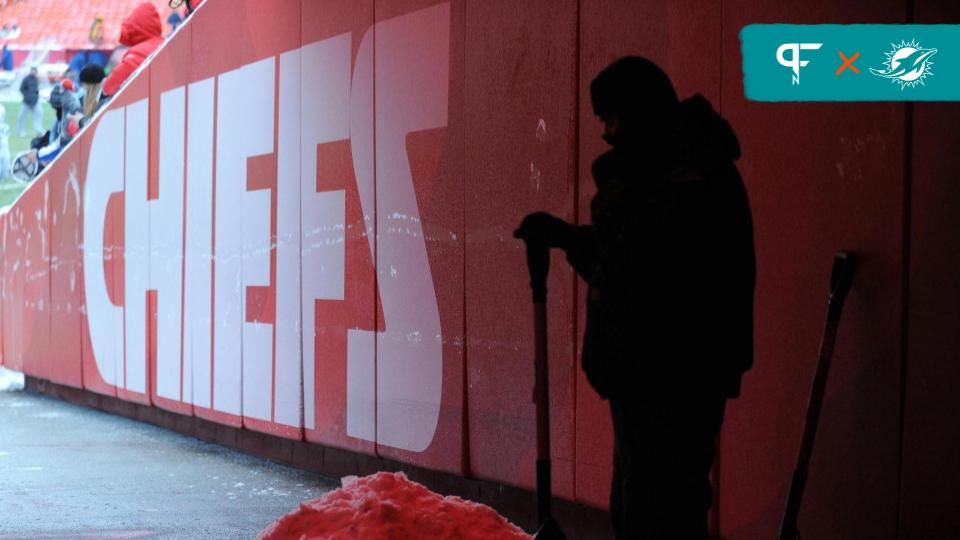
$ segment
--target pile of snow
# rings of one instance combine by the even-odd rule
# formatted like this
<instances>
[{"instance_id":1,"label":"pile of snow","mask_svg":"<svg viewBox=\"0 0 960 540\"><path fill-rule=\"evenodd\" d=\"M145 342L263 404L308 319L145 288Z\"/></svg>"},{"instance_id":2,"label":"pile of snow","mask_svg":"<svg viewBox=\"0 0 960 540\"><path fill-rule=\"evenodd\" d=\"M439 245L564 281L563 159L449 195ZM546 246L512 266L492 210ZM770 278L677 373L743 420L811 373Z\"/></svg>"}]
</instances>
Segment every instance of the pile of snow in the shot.
<instances>
[{"instance_id":1,"label":"pile of snow","mask_svg":"<svg viewBox=\"0 0 960 540\"><path fill-rule=\"evenodd\" d=\"M0 367L0 392L15 391L23 390L24 385L24 375L21 373L13 371Z\"/></svg>"},{"instance_id":2,"label":"pile of snow","mask_svg":"<svg viewBox=\"0 0 960 540\"><path fill-rule=\"evenodd\" d=\"M445 497L432 492L422 485L411 481L402 473L381 472L364 478L348 477L343 480L343 487L328 493L321 498L301 503L298 509L284 516L259 534L258 540L300 539L305 540L490 540L531 540L531 536L509 522L490 507L451 496Z\"/></svg>"}]
</instances>

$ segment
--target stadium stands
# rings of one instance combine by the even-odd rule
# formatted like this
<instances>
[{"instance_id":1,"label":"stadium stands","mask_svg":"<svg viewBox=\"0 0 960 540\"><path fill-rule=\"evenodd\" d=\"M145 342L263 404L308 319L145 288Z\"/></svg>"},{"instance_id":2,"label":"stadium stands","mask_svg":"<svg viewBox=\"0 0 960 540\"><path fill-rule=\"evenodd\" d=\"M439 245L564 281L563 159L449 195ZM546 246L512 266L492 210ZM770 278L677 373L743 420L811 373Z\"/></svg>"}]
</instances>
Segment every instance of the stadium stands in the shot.
<instances>
[{"instance_id":1,"label":"stadium stands","mask_svg":"<svg viewBox=\"0 0 960 540\"><path fill-rule=\"evenodd\" d=\"M7 40L13 50L22 50L28 48L33 44L53 39L60 48L65 51L86 49L114 49L118 44L121 22L142 0L73 0L66 2L62 0L20 0L7 3L6 7L0 7L0 24L18 24L22 31L15 40L11 39ZM90 42L91 27L96 16L103 17L102 42L98 45ZM155 4L164 22L170 11L167 0L148 0ZM164 24L164 32L169 33L170 25Z\"/></svg>"}]
</instances>

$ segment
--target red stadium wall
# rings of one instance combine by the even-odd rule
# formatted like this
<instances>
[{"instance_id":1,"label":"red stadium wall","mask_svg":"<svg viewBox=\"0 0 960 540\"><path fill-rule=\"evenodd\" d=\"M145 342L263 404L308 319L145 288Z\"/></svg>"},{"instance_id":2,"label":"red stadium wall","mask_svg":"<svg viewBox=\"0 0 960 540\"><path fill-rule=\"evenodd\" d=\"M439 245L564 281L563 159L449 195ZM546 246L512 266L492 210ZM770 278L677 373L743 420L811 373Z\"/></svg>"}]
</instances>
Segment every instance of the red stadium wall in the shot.
<instances>
[{"instance_id":1,"label":"red stadium wall","mask_svg":"<svg viewBox=\"0 0 960 540\"><path fill-rule=\"evenodd\" d=\"M960 291L952 269L960 262L956 211L956 125L960 108L941 104L759 104L743 99L738 31L753 22L955 22L960 13L931 0L780 3L644 0L490 2L417 0L278 0L273 2L209 1L2 217L2 362L35 377L230 425L532 489L534 485L532 330L523 248L509 234L525 213L540 209L585 222L592 188L589 163L603 148L586 92L592 75L618 56L643 53L665 67L683 96L702 92L730 120L743 142L742 171L753 206L758 263L756 366L745 378L742 397L728 406L717 477L720 532L730 539L774 536L799 438L824 313L826 281L833 252L847 248L862 253L862 267L845 313L800 527L809 538L946 538L958 536L960 518L944 478L958 478L960 434L954 421ZM554 484L559 496L603 508L609 483L612 434L606 409L577 369L584 289L558 255L549 281Z\"/></svg>"}]
</instances>

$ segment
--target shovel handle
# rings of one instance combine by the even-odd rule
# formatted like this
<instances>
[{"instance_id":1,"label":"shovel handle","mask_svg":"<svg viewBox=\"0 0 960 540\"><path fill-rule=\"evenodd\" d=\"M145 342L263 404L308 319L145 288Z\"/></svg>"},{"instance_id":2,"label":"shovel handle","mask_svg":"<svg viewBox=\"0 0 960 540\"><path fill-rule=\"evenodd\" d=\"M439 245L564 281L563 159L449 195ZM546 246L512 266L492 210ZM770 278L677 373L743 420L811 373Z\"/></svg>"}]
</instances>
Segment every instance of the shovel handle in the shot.
<instances>
[{"instance_id":1,"label":"shovel handle","mask_svg":"<svg viewBox=\"0 0 960 540\"><path fill-rule=\"evenodd\" d=\"M530 276L533 300L534 304L546 302L546 285L550 262L549 246L544 243L535 241L528 239L523 239L526 246L526 255L528 268Z\"/></svg>"},{"instance_id":2,"label":"shovel handle","mask_svg":"<svg viewBox=\"0 0 960 540\"><path fill-rule=\"evenodd\" d=\"M549 393L548 348L546 296L546 283L549 270L549 245L525 239L527 260L533 299L534 315L534 354L535 382L533 396L536 412L537 474L538 517L541 525L552 522L551 500L552 496L550 450ZM545 539L551 535L546 534Z\"/></svg>"},{"instance_id":3,"label":"shovel handle","mask_svg":"<svg viewBox=\"0 0 960 540\"><path fill-rule=\"evenodd\" d=\"M777 540L799 540L798 519L813 452L833 354L837 332L843 305L852 285L856 268L857 256L853 253L840 251L836 254L833 263L828 300L828 313L820 348L820 352L811 389L796 465L790 482L785 510Z\"/></svg>"}]
</instances>

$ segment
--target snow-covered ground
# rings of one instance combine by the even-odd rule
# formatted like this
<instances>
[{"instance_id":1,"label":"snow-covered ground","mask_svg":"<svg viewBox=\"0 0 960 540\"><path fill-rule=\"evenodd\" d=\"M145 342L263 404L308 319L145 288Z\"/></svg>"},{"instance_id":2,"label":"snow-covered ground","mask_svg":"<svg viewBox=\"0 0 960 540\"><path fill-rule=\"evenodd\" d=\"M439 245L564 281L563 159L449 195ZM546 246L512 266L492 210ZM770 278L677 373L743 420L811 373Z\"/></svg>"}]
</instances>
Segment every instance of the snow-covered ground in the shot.
<instances>
[{"instance_id":1,"label":"snow-covered ground","mask_svg":"<svg viewBox=\"0 0 960 540\"><path fill-rule=\"evenodd\" d=\"M24 385L24 374L7 369L0 366L0 392L18 391L23 389Z\"/></svg>"},{"instance_id":2,"label":"snow-covered ground","mask_svg":"<svg viewBox=\"0 0 960 540\"><path fill-rule=\"evenodd\" d=\"M78 406L30 392L0 393L0 540L99 540L196 540L251 539L277 517L297 506L298 501L313 500L336 486L332 480L318 475L286 467L133 420Z\"/></svg>"}]
</instances>

